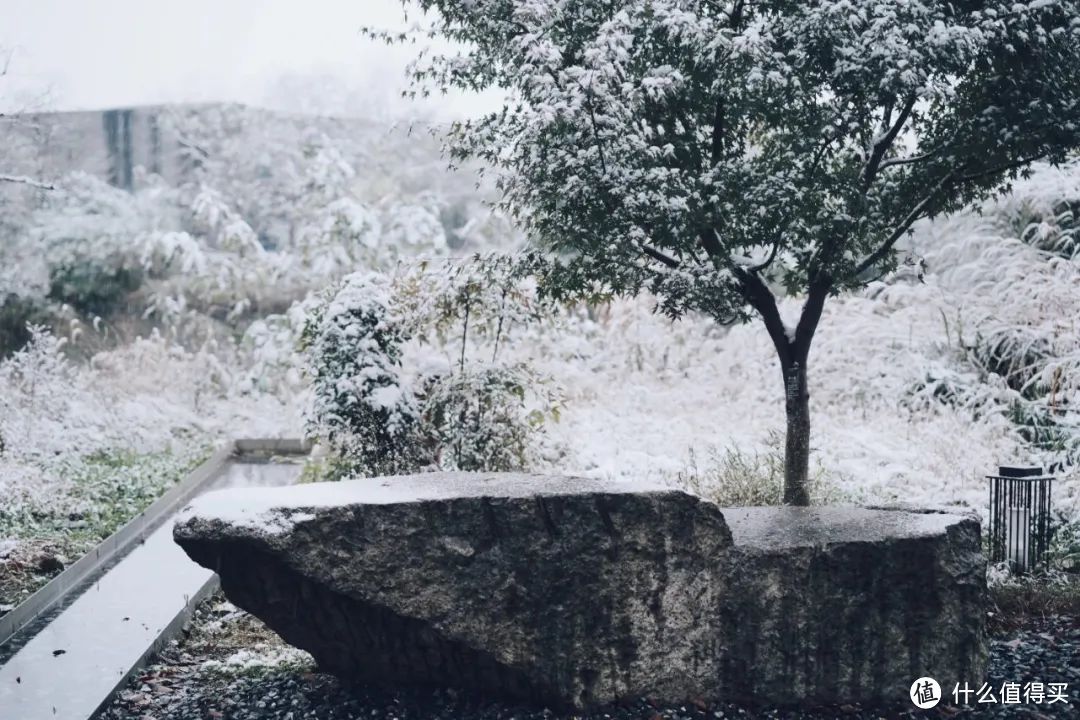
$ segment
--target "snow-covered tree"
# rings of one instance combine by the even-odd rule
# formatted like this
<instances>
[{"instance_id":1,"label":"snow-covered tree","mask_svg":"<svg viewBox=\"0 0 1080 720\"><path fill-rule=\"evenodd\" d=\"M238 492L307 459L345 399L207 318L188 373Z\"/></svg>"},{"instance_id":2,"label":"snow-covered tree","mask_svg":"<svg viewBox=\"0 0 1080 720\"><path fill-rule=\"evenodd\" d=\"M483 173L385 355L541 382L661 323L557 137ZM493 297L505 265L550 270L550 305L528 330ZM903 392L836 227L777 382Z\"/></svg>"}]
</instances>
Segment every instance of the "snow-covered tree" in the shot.
<instances>
[{"instance_id":1,"label":"snow-covered tree","mask_svg":"<svg viewBox=\"0 0 1080 720\"><path fill-rule=\"evenodd\" d=\"M311 364L309 370L314 386L312 416L308 424L315 435L322 435L364 474L375 475L414 471L422 462L420 449L415 441L418 415L412 395L401 371L401 354L406 335L391 318L390 281L384 276L371 273L355 273L345 278L326 304L313 314L305 330L305 341L310 349Z\"/></svg>"},{"instance_id":2,"label":"snow-covered tree","mask_svg":"<svg viewBox=\"0 0 1080 720\"><path fill-rule=\"evenodd\" d=\"M10 70L13 54L9 48L0 47L0 136L4 140L0 147L0 188L11 185L26 187L38 190L51 190L54 186L40 178L11 171L11 165L26 166L32 154L27 152L26 143L14 138L11 130L13 126L29 124L26 103L18 99L7 97L3 83ZM5 198L0 195L0 203Z\"/></svg>"},{"instance_id":3,"label":"snow-covered tree","mask_svg":"<svg viewBox=\"0 0 1080 720\"><path fill-rule=\"evenodd\" d=\"M535 265L548 290L563 296L652 291L670 316L700 310L724 324L760 316L773 342L782 373L787 415L785 501L805 505L810 431L807 377L808 354L826 298L880 277L895 266L894 246L918 220L966 206L999 190L1038 159L1058 163L1080 144L1080 0L886 0L871 3L849 0L419 0L432 19L432 31L463 50L422 56L413 70L419 89L504 90L507 100L497 112L455 124L448 142L455 158L480 158L494 168L506 209L515 212L542 251ZM776 297L781 290L806 297L796 323L782 319Z\"/></svg>"}]
</instances>

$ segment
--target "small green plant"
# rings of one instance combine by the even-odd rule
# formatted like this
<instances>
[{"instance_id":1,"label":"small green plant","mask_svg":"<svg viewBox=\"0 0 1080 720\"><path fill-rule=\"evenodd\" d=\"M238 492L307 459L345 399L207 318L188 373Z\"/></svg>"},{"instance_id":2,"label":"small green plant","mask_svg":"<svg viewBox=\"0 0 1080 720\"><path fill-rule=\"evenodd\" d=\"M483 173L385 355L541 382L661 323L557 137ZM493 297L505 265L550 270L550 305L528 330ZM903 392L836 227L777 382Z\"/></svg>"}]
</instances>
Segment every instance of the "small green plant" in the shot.
<instances>
[{"instance_id":1,"label":"small green plant","mask_svg":"<svg viewBox=\"0 0 1080 720\"><path fill-rule=\"evenodd\" d=\"M7 496L0 506L0 537L15 540L25 561L0 563L0 604L16 604L43 585L64 566L64 562L73 561L119 529L146 508L207 456L207 449L192 452L140 454L121 450L95 453L64 464L61 470L66 482L46 494L25 493ZM43 554L66 560L53 564L45 573L33 559Z\"/></svg>"},{"instance_id":2,"label":"small green plant","mask_svg":"<svg viewBox=\"0 0 1080 720\"><path fill-rule=\"evenodd\" d=\"M548 418L557 420L561 400L548 378L540 376L524 364L504 367L487 367L427 379L422 396L422 410L425 431L430 434L430 445L440 449L436 462L441 468L470 471L507 471L524 469L531 464L534 447L532 436ZM529 395L535 395L544 409L529 409Z\"/></svg>"}]
</instances>

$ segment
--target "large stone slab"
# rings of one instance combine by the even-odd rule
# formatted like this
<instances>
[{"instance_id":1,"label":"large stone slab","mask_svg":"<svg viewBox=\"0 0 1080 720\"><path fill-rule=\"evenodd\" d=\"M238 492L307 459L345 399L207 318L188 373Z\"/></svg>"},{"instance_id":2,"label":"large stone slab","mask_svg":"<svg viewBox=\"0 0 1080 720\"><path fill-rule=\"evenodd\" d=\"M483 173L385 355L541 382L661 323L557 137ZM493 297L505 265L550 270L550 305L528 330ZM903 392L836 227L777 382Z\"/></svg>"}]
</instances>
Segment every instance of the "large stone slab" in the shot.
<instances>
[{"instance_id":1,"label":"large stone slab","mask_svg":"<svg viewBox=\"0 0 1080 720\"><path fill-rule=\"evenodd\" d=\"M943 513L834 507L820 508L771 507L723 509L735 543L717 571L718 583L725 588L719 603L724 649L721 671L727 696L764 700L777 704L853 702L907 704L910 686L915 679L930 675L950 692L956 682L982 683L986 672L986 566L981 550L979 521L973 516Z\"/></svg>"},{"instance_id":2,"label":"large stone slab","mask_svg":"<svg viewBox=\"0 0 1080 720\"><path fill-rule=\"evenodd\" d=\"M228 491L200 499L175 528L175 537L194 560L218 572L229 600L261 617L290 643L310 651L322 667L342 676L370 682L463 686L483 692L579 705L608 701L646 688L669 697L693 694L704 679L686 671L718 632L711 570L732 542L719 508L661 487L611 485L588 480L521 475L426 474L415 476L304 486L256 494Z\"/></svg>"},{"instance_id":3,"label":"large stone slab","mask_svg":"<svg viewBox=\"0 0 1080 720\"><path fill-rule=\"evenodd\" d=\"M666 487L547 476L435 473L257 491L222 491L201 497L178 521L173 535L192 558L221 575L224 592L233 602L262 618L287 641L312 653L323 668L348 679L397 685L465 687L488 696L507 696L581 708L642 695L665 701L719 698L781 703L903 702L914 678L935 676L943 686L982 679L985 659L984 615L985 583L977 520L958 515L844 508L721 508Z\"/></svg>"}]
</instances>

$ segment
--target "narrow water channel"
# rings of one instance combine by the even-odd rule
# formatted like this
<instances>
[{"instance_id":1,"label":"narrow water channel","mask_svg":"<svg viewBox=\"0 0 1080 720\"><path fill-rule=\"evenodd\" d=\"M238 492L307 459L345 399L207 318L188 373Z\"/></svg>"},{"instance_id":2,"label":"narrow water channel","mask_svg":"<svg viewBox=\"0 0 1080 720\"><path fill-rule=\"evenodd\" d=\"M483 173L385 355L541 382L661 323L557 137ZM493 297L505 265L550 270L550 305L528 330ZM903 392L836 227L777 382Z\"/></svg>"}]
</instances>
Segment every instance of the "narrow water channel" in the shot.
<instances>
[{"instance_id":1,"label":"narrow water channel","mask_svg":"<svg viewBox=\"0 0 1080 720\"><path fill-rule=\"evenodd\" d=\"M192 599L200 595L212 580L213 574L192 562L172 540L172 517L168 519L142 543L100 577L0 667L0 720L88 720L145 658L166 629L187 609ZM216 479L206 484L205 490L229 487L290 485L296 481L303 466L298 464L252 463L228 462Z\"/></svg>"}]
</instances>

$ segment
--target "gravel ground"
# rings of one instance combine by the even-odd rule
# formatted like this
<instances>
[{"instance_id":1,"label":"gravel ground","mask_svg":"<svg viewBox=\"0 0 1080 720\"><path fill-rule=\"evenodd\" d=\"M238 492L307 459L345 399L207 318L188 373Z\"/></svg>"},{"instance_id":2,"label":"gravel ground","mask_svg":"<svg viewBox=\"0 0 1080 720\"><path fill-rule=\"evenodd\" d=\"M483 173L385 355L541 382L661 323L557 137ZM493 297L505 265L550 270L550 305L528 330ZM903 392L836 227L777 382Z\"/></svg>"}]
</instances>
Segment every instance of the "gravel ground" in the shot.
<instances>
[{"instance_id":1,"label":"gravel ground","mask_svg":"<svg viewBox=\"0 0 1080 720\"><path fill-rule=\"evenodd\" d=\"M916 718L1080 718L1080 619L1056 617L1031 623L992 641L988 682L997 698L1003 682L1067 683L1068 703L982 704L964 708L951 704L951 688L944 689L947 698L934 710L919 711L908 708L877 709L848 706L811 710L749 709L726 704L662 707L644 700L582 716L561 715L542 708L502 704L476 704L452 691L410 694L342 687L333 677L316 672L310 656L285 645L258 621L216 597L202 607L185 639L166 648L158 662L146 670L100 715L99 720L556 720L572 717L593 720L757 720L761 719L820 720L886 720Z\"/></svg>"}]
</instances>

